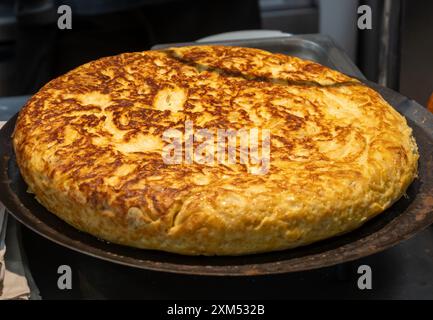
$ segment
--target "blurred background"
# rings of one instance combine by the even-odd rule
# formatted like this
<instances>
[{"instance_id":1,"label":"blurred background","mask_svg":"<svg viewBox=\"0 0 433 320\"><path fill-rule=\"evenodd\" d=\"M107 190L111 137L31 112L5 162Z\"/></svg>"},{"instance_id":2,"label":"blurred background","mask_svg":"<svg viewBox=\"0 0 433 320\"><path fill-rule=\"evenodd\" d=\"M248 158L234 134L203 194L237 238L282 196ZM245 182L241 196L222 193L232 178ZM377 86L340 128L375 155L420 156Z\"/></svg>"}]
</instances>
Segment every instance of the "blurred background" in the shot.
<instances>
[{"instance_id":1,"label":"blurred background","mask_svg":"<svg viewBox=\"0 0 433 320\"><path fill-rule=\"evenodd\" d=\"M146 50L155 44L194 41L202 37L230 31L263 29L278 30L293 34L321 33L330 35L347 53L369 80L378 82L381 70L380 45L384 30L383 23L386 0L178 0L0 0L0 97L32 94L49 80L79 65L96 58L128 51ZM390 24L391 50L392 62L388 71L392 78L387 84L426 106L433 89L433 60L431 56L433 49L433 0L392 0L395 9ZM62 4L67 4L73 9L72 30L58 30L57 25L57 7ZM372 8L373 26L372 30L358 30L356 22L358 18L357 7L365 3Z\"/></svg>"}]
</instances>

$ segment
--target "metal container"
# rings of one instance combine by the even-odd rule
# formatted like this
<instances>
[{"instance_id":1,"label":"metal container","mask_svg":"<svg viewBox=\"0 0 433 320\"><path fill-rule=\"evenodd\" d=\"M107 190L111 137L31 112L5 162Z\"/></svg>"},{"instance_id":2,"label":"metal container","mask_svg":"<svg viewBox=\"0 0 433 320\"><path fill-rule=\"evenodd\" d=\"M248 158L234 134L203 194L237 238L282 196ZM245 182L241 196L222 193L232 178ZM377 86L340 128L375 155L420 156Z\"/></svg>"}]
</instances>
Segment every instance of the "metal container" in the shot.
<instances>
[{"instance_id":1,"label":"metal container","mask_svg":"<svg viewBox=\"0 0 433 320\"><path fill-rule=\"evenodd\" d=\"M172 47L195 45L204 45L208 44L219 45L247 47L261 49L276 53L281 53L298 57L303 59L315 61L330 68L335 69L350 76L363 79L364 77L360 71L343 50L342 50L334 43L330 37L324 35L314 34L308 35L258 39L236 40L212 42L193 42L155 45L152 49L160 49Z\"/></svg>"}]
</instances>

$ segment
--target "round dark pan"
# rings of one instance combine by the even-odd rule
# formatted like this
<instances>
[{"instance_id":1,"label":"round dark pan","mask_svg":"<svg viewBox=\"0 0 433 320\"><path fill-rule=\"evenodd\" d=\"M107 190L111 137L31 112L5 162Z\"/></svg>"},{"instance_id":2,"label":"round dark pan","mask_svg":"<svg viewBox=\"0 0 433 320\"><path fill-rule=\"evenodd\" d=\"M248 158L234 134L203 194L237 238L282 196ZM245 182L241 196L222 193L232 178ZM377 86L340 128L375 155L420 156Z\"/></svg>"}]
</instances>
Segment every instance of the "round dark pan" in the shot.
<instances>
[{"instance_id":1,"label":"round dark pan","mask_svg":"<svg viewBox=\"0 0 433 320\"><path fill-rule=\"evenodd\" d=\"M94 257L138 268L169 272L202 275L256 275L292 272L328 266L356 259L379 252L409 238L433 222L433 115L417 103L389 89L367 82L367 84L382 94L387 101L406 117L413 130L420 152L419 169L419 176L411 185L407 191L407 196L402 198L386 211L353 232L299 248L276 252L233 257L210 257L198 256L194 257L149 250L137 249L105 242L75 229L52 214L36 201L32 194L27 193L27 187L19 172L12 146L11 138L17 115L10 119L0 131L0 200L18 221L41 235L63 246Z\"/></svg>"}]
</instances>

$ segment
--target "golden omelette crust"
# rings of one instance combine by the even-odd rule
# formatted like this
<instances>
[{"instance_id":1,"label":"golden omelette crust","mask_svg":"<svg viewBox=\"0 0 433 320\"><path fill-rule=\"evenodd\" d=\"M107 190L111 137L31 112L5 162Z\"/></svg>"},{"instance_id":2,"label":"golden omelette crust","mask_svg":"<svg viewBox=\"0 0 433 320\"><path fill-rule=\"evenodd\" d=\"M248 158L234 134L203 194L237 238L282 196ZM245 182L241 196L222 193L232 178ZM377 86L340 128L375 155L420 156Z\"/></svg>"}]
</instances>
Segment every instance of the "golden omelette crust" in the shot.
<instances>
[{"instance_id":1,"label":"golden omelette crust","mask_svg":"<svg viewBox=\"0 0 433 320\"><path fill-rule=\"evenodd\" d=\"M285 249L303 245L352 230L384 210L401 197L416 175L418 155L415 141L405 120L376 92L354 79L315 63L284 55L246 48L215 46L197 46L133 53L127 53L90 62L48 83L30 100L20 113L13 137L13 142L20 170L31 191L46 208L76 228L112 242L138 247L195 255L235 255ZM195 128L268 128L271 133L271 167L267 175L250 174L246 165L204 165L196 164L167 165L161 160L162 134L168 127L183 130L185 120L193 120Z\"/></svg>"}]
</instances>

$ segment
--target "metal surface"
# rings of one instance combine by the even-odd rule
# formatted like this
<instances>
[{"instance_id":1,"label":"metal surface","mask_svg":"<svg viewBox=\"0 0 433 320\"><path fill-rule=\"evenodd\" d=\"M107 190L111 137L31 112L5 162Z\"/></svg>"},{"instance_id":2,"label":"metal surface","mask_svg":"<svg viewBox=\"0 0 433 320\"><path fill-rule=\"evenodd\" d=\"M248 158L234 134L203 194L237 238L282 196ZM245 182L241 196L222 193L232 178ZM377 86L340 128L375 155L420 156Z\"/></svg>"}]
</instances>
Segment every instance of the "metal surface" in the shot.
<instances>
[{"instance_id":1,"label":"metal surface","mask_svg":"<svg viewBox=\"0 0 433 320\"><path fill-rule=\"evenodd\" d=\"M351 233L300 248L278 252L237 257L192 257L147 250L141 250L107 243L99 240L90 235L78 231L50 213L35 200L33 196L26 192L27 188L20 175L15 161L10 138L16 118L12 118L3 128L0 133L0 199L18 220L41 235L59 244L94 257L138 268L188 274L207 275L252 275L281 273L305 270L328 266L352 260L384 250L410 237L433 222L433 116L423 107L393 91L368 82L368 84L381 93L387 101L408 118L409 125L413 128L420 152L419 177L410 187L407 192L408 196L401 199L385 212ZM293 37L284 47L283 42L290 39L283 39L277 44L274 39L261 40L260 47L268 50L288 53L312 59L351 75L359 73L350 61L346 61L343 54L336 48L331 46L327 49L311 39L305 40ZM265 47L264 41L269 43L270 47ZM248 41L250 46L259 46Z\"/></svg>"},{"instance_id":2,"label":"metal surface","mask_svg":"<svg viewBox=\"0 0 433 320\"><path fill-rule=\"evenodd\" d=\"M205 45L207 44L248 47L261 49L273 52L286 54L317 62L321 64L340 71L348 75L358 78L365 78L357 67L353 64L349 57L327 36L315 34L308 35L285 37L281 37L265 39L251 39L243 40L223 41L201 42L199 44L195 42L182 43L164 44L156 45L151 49L160 49L170 47L193 45Z\"/></svg>"},{"instance_id":3,"label":"metal surface","mask_svg":"<svg viewBox=\"0 0 433 320\"><path fill-rule=\"evenodd\" d=\"M0 121L6 121L13 117L21 108L27 101L30 97L31 96L15 96L11 97L4 97L0 98Z\"/></svg>"},{"instance_id":4,"label":"metal surface","mask_svg":"<svg viewBox=\"0 0 433 320\"><path fill-rule=\"evenodd\" d=\"M399 90L400 64L400 55L401 51L400 40L402 24L401 23L402 5L401 0L385 0L384 5L381 31L379 55L379 68L378 83L381 85L386 86L395 90Z\"/></svg>"}]
</instances>

